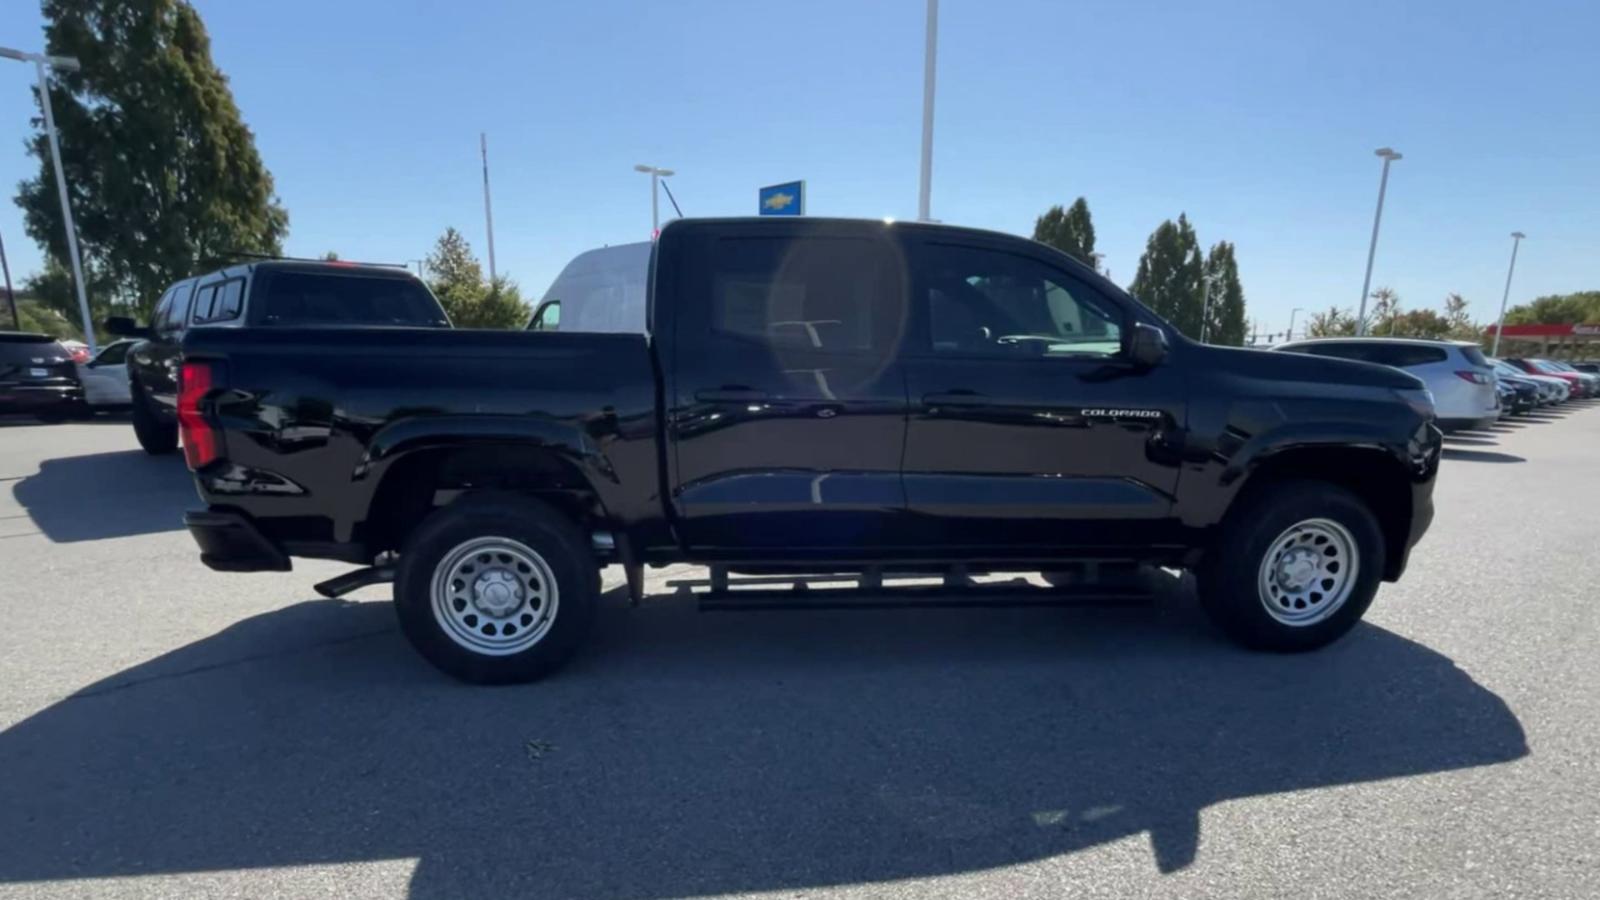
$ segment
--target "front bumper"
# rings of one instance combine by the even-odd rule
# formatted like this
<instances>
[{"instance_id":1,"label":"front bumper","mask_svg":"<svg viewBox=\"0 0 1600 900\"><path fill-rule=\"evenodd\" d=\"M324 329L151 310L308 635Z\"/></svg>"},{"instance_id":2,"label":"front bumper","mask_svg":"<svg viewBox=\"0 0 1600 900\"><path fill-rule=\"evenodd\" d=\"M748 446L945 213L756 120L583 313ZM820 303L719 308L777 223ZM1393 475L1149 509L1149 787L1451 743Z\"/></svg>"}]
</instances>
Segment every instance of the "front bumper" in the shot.
<instances>
[{"instance_id":1,"label":"front bumper","mask_svg":"<svg viewBox=\"0 0 1600 900\"><path fill-rule=\"evenodd\" d=\"M184 513L184 523L201 550L201 561L211 569L224 572L287 571L292 567L289 557L243 513L229 510L191 510Z\"/></svg>"}]
</instances>

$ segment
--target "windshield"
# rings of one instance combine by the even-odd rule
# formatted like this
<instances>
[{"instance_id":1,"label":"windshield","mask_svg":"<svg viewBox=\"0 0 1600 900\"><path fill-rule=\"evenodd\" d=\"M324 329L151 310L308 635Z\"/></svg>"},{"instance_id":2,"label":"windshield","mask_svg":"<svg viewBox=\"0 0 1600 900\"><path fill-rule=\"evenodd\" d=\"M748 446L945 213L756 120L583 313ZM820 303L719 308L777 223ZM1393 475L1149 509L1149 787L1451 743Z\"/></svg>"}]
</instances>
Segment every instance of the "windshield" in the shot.
<instances>
[{"instance_id":1,"label":"windshield","mask_svg":"<svg viewBox=\"0 0 1600 900\"><path fill-rule=\"evenodd\" d=\"M1547 360L1531 360L1532 365L1537 369L1543 372L1551 374L1561 374L1562 370L1552 362Z\"/></svg>"},{"instance_id":2,"label":"windshield","mask_svg":"<svg viewBox=\"0 0 1600 900\"><path fill-rule=\"evenodd\" d=\"M449 323L437 301L421 283L412 278L365 275L354 273L275 271L257 280L265 286L254 292L250 302L260 304L260 325L286 327L302 326L337 327L379 326L449 327Z\"/></svg>"}]
</instances>

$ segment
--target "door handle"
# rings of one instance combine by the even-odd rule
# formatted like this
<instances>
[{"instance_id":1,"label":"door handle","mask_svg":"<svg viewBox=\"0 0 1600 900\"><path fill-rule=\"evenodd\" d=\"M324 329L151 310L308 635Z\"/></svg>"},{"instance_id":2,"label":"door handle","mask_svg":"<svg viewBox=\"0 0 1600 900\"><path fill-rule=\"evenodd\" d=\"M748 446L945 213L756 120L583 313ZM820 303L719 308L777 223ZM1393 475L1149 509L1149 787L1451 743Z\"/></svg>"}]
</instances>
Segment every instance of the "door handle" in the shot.
<instances>
[{"instance_id":1,"label":"door handle","mask_svg":"<svg viewBox=\"0 0 1600 900\"><path fill-rule=\"evenodd\" d=\"M716 389L708 389L696 391L694 395L696 400L704 402L741 403L746 402L765 401L769 396L767 392L743 386L731 385Z\"/></svg>"},{"instance_id":2,"label":"door handle","mask_svg":"<svg viewBox=\"0 0 1600 900\"><path fill-rule=\"evenodd\" d=\"M924 405L939 405L950 406L973 405L987 405L987 398L980 392L967 389L957 389L944 392L925 393L921 398Z\"/></svg>"}]
</instances>

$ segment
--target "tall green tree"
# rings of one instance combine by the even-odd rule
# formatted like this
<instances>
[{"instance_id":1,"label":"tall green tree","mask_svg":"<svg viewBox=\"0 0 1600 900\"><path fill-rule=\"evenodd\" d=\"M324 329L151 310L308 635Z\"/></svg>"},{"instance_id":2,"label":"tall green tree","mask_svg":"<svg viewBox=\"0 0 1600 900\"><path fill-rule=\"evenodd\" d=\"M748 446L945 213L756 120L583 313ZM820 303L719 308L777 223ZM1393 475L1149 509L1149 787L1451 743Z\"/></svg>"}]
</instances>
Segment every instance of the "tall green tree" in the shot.
<instances>
[{"instance_id":1,"label":"tall green tree","mask_svg":"<svg viewBox=\"0 0 1600 900\"><path fill-rule=\"evenodd\" d=\"M1234 245L1226 241L1212 245L1205 262L1205 274L1210 283L1209 320L1206 324L1205 333L1209 343L1230 346L1243 346L1246 334L1245 298L1239 275Z\"/></svg>"},{"instance_id":2,"label":"tall green tree","mask_svg":"<svg viewBox=\"0 0 1600 900\"><path fill-rule=\"evenodd\" d=\"M1391 321L1398 311L1400 300L1398 293L1390 287L1384 286L1376 289L1369 296L1370 302L1367 308L1367 334L1377 336L1389 335L1391 328Z\"/></svg>"},{"instance_id":3,"label":"tall green tree","mask_svg":"<svg viewBox=\"0 0 1600 900\"><path fill-rule=\"evenodd\" d=\"M1203 264L1195 232L1185 216L1181 214L1176 223L1169 220L1162 222L1148 239L1146 249L1140 258L1135 278L1129 288L1130 292L1186 335L1198 339L1201 330L1203 302Z\"/></svg>"},{"instance_id":4,"label":"tall green tree","mask_svg":"<svg viewBox=\"0 0 1600 900\"><path fill-rule=\"evenodd\" d=\"M1071 256L1091 268L1098 269L1099 256L1095 251L1095 231L1085 197L1078 197L1067 210L1059 205L1052 206L1047 212L1036 219L1033 239L1051 246Z\"/></svg>"},{"instance_id":5,"label":"tall green tree","mask_svg":"<svg viewBox=\"0 0 1600 900\"><path fill-rule=\"evenodd\" d=\"M1312 338L1353 336L1356 332L1356 317L1350 310L1337 307L1331 307L1326 311L1311 314L1306 327L1305 336Z\"/></svg>"},{"instance_id":6,"label":"tall green tree","mask_svg":"<svg viewBox=\"0 0 1600 900\"><path fill-rule=\"evenodd\" d=\"M1469 302L1455 291L1447 294L1444 303L1444 318L1448 326L1446 336L1455 340L1482 341L1484 336L1484 328L1473 319L1468 311Z\"/></svg>"},{"instance_id":7,"label":"tall green tree","mask_svg":"<svg viewBox=\"0 0 1600 900\"><path fill-rule=\"evenodd\" d=\"M235 104L227 80L212 62L208 34L197 12L183 0L43 0L47 53L77 57L82 69L52 75L51 95L66 177L91 288L99 281L111 295L90 296L94 308L118 298L149 310L170 283L212 265L232 251L279 253L288 215L275 197L273 181ZM68 260L54 177L40 117L27 147L40 162L40 174L20 184L16 202L24 211L27 231L63 269Z\"/></svg>"},{"instance_id":8,"label":"tall green tree","mask_svg":"<svg viewBox=\"0 0 1600 900\"><path fill-rule=\"evenodd\" d=\"M430 286L457 328L513 329L525 326L531 313L516 283L501 275L492 281L485 280L482 268L465 238L454 227L449 227L437 240L434 248L425 261Z\"/></svg>"},{"instance_id":9,"label":"tall green tree","mask_svg":"<svg viewBox=\"0 0 1600 900\"><path fill-rule=\"evenodd\" d=\"M1506 324L1563 324L1600 323L1600 290L1541 296L1529 303L1515 306L1506 313Z\"/></svg>"}]
</instances>

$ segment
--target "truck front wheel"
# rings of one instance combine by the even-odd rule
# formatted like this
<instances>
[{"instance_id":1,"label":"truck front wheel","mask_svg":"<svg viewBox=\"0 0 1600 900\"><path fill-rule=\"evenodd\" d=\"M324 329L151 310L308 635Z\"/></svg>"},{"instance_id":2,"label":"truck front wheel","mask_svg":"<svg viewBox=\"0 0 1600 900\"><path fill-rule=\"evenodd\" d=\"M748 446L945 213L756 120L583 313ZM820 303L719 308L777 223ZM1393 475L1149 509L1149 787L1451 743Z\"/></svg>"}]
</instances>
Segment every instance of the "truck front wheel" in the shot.
<instances>
[{"instance_id":1,"label":"truck front wheel","mask_svg":"<svg viewBox=\"0 0 1600 900\"><path fill-rule=\"evenodd\" d=\"M466 498L433 513L414 531L401 554L394 598L401 629L416 649L436 667L461 680L476 683L514 683L534 680L554 670L570 656L589 629L598 600L598 567L579 530L556 511L534 499Z\"/></svg>"},{"instance_id":2,"label":"truck front wheel","mask_svg":"<svg viewBox=\"0 0 1600 900\"><path fill-rule=\"evenodd\" d=\"M1216 546L1197 574L1201 603L1214 622L1236 642L1253 649L1287 652L1315 649L1338 639L1357 624L1373 600L1384 569L1384 543L1377 519L1358 497L1336 486L1314 482L1285 481L1255 492L1229 513Z\"/></svg>"}]
</instances>

